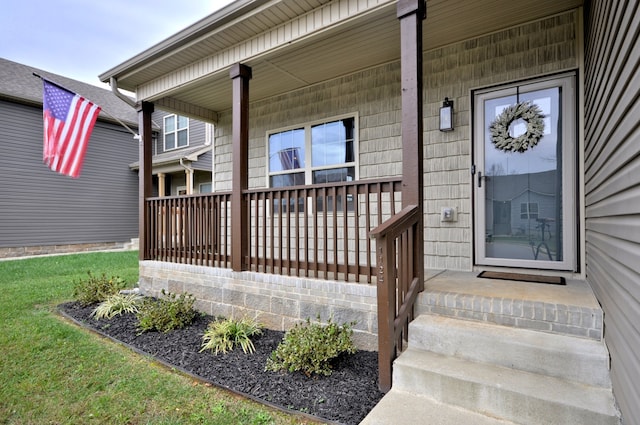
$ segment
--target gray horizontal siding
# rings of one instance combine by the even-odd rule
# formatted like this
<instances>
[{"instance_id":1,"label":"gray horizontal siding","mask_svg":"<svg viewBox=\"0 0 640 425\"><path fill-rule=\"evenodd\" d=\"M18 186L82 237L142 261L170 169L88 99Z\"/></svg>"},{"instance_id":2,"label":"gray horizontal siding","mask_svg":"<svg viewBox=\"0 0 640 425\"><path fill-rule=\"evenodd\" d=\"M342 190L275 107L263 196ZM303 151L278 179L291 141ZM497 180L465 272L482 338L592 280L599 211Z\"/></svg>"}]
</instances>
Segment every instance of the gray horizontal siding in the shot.
<instances>
[{"instance_id":1,"label":"gray horizontal siding","mask_svg":"<svg viewBox=\"0 0 640 425\"><path fill-rule=\"evenodd\" d=\"M212 171L212 167L213 155L212 151L208 151L200 156L197 161L191 164L192 168L198 170L210 172ZM210 176L208 180L211 180Z\"/></svg>"},{"instance_id":2,"label":"gray horizontal siding","mask_svg":"<svg viewBox=\"0 0 640 425\"><path fill-rule=\"evenodd\" d=\"M189 119L189 145L193 147L193 146L197 146L204 145L205 141L205 123L194 119Z\"/></svg>"},{"instance_id":3,"label":"gray horizontal siding","mask_svg":"<svg viewBox=\"0 0 640 425\"><path fill-rule=\"evenodd\" d=\"M189 147L192 147L204 145L206 140L205 131L205 124L204 122L189 118ZM164 117L174 114L160 110L157 110L153 113L152 118L153 122L159 126L160 130L157 136L153 150L154 155L160 154L164 152Z\"/></svg>"},{"instance_id":4,"label":"gray horizontal siding","mask_svg":"<svg viewBox=\"0 0 640 425\"><path fill-rule=\"evenodd\" d=\"M587 278L596 293L605 313L605 338L612 358L611 371L615 394L626 425L640 425L640 353L640 225L640 14L638 1L603 0L588 3L586 10L585 141L586 249Z\"/></svg>"},{"instance_id":5,"label":"gray horizontal siding","mask_svg":"<svg viewBox=\"0 0 640 425\"><path fill-rule=\"evenodd\" d=\"M138 145L130 133L120 127L102 122L97 122L91 137L81 176L75 179L52 172L42 163L42 109L0 101L0 142L4 153L0 157L0 247L15 247L45 245L109 242L125 242L138 235L137 186L137 173L130 170L128 164L136 160Z\"/></svg>"}]
</instances>

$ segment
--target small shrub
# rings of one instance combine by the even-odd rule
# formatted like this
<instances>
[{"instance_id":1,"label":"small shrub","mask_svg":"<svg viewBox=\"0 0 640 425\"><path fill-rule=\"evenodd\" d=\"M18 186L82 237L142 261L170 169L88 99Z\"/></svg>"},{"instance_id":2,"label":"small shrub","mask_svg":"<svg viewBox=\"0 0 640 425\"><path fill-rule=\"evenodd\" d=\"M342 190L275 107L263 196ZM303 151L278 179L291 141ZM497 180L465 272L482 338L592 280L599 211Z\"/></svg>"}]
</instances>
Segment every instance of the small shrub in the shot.
<instances>
[{"instance_id":1,"label":"small shrub","mask_svg":"<svg viewBox=\"0 0 640 425\"><path fill-rule=\"evenodd\" d=\"M325 326L318 323L311 323L308 318L306 324L298 325L286 332L283 340L271 354L267 361L266 370L275 371L286 370L290 372L301 371L308 376L315 374L327 376L331 374L331 361L343 353L353 354L357 351L352 341L352 327L355 323L336 325L330 318Z\"/></svg>"},{"instance_id":2,"label":"small shrub","mask_svg":"<svg viewBox=\"0 0 640 425\"><path fill-rule=\"evenodd\" d=\"M109 296L106 300L99 304L97 308L92 313L96 320L104 318L107 319L111 319L117 315L120 315L124 313L138 313L138 307L142 300L142 297L136 294L123 294L119 293Z\"/></svg>"},{"instance_id":3,"label":"small shrub","mask_svg":"<svg viewBox=\"0 0 640 425\"><path fill-rule=\"evenodd\" d=\"M125 287L125 282L118 277L113 276L108 279L104 273L99 277L94 275L89 270L87 279L81 279L74 283L73 297L84 306L86 306L104 301L111 295L117 294L122 289Z\"/></svg>"},{"instance_id":4,"label":"small shrub","mask_svg":"<svg viewBox=\"0 0 640 425\"><path fill-rule=\"evenodd\" d=\"M260 326L255 320L245 317L239 321L228 319L218 320L210 323L203 337L203 342L201 352L208 349L212 350L216 356L219 352L226 353L238 345L241 347L244 353L248 352L253 353L255 350L251 337L262 333Z\"/></svg>"},{"instance_id":5,"label":"small shrub","mask_svg":"<svg viewBox=\"0 0 640 425\"><path fill-rule=\"evenodd\" d=\"M139 322L138 327L141 333L148 331L156 330L162 332L167 332L171 330L183 328L192 322L195 318L197 314L193 307L195 299L192 294L182 294L178 295L161 290L164 298L155 299L145 298L140 306L136 315Z\"/></svg>"}]
</instances>

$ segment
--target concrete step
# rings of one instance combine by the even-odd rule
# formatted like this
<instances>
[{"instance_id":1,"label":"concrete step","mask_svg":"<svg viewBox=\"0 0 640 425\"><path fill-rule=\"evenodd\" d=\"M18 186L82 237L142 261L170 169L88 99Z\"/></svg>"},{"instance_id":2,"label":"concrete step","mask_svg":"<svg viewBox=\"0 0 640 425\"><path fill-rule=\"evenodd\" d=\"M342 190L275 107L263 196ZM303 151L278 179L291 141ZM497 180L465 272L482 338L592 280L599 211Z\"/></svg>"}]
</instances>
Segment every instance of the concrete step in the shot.
<instances>
[{"instance_id":1,"label":"concrete step","mask_svg":"<svg viewBox=\"0 0 640 425\"><path fill-rule=\"evenodd\" d=\"M603 343L595 340L523 329L429 314L419 316L409 326L409 347L428 351L447 356L452 356L476 362L487 363L550 376L606 388L611 388L609 372L609 355Z\"/></svg>"},{"instance_id":2,"label":"concrete step","mask_svg":"<svg viewBox=\"0 0 640 425\"><path fill-rule=\"evenodd\" d=\"M551 424L576 425L619 425L620 421L611 390L582 384L561 379L489 364L479 363L426 351L415 349L410 347L394 362L393 388L400 391L412 393L488 416L527 425Z\"/></svg>"},{"instance_id":3,"label":"concrete step","mask_svg":"<svg viewBox=\"0 0 640 425\"><path fill-rule=\"evenodd\" d=\"M515 425L514 423L490 417L449 405L440 403L432 399L412 393L400 391L394 388L387 394L365 418L359 425L387 425L410 424L433 425Z\"/></svg>"},{"instance_id":4,"label":"concrete step","mask_svg":"<svg viewBox=\"0 0 640 425\"><path fill-rule=\"evenodd\" d=\"M431 277L425 282L425 290L419 294L415 307L416 316L429 313L493 323L506 326L536 330L594 339L601 342L603 331L603 313L588 283L583 280L567 279L566 286L477 278L475 273L446 271Z\"/></svg>"}]
</instances>

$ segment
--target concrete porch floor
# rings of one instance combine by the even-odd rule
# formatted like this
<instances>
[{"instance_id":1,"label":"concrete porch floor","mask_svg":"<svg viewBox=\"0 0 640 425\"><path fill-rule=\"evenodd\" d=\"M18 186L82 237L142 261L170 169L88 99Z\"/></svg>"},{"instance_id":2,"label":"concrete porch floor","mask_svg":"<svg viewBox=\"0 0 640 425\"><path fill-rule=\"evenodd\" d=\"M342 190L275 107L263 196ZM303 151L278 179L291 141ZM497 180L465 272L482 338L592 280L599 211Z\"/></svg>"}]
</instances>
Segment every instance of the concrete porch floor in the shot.
<instances>
[{"instance_id":1,"label":"concrete porch floor","mask_svg":"<svg viewBox=\"0 0 640 425\"><path fill-rule=\"evenodd\" d=\"M566 279L566 285L559 285L481 278L477 278L478 272L435 271L428 270L425 279L425 290L419 295L416 307L416 314L432 313L455 317L496 323L502 325L526 328L583 337L600 340L602 336L602 311L587 281L575 279ZM535 272L524 272L531 274Z\"/></svg>"}]
</instances>

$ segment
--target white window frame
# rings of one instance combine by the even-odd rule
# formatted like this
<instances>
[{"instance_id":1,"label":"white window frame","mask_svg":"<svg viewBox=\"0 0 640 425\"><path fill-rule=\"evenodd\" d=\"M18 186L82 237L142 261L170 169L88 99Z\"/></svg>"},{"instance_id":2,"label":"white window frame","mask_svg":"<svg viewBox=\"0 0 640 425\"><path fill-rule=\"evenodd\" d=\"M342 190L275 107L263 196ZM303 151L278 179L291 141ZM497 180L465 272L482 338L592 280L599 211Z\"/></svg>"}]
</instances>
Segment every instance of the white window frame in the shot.
<instances>
[{"instance_id":1,"label":"white window frame","mask_svg":"<svg viewBox=\"0 0 640 425\"><path fill-rule=\"evenodd\" d=\"M539 210L539 206L538 202L521 202L520 207L520 220L534 219L538 219ZM535 213L533 210L532 206L535 206ZM535 214L535 218L531 216ZM522 210L524 206L525 211Z\"/></svg>"},{"instance_id":2,"label":"white window frame","mask_svg":"<svg viewBox=\"0 0 640 425\"><path fill-rule=\"evenodd\" d=\"M171 114L163 117L163 148L165 152L183 148L188 147L190 143L189 138L190 134L189 133L190 121L188 117L182 116L175 114ZM187 135L186 140L187 140L186 145L182 146L178 146L178 133L182 131L186 131ZM167 134L175 134L175 146L167 149ZM167 119L175 119L175 127L174 131L167 131ZM180 122L180 118L186 118L186 127L178 128L178 123Z\"/></svg>"},{"instance_id":3,"label":"white window frame","mask_svg":"<svg viewBox=\"0 0 640 425\"><path fill-rule=\"evenodd\" d=\"M199 183L198 189L200 194L205 193L209 193L213 192L213 186L212 182L201 182L203 183ZM208 185L211 186L211 190L205 192L204 193L202 189L204 185Z\"/></svg>"},{"instance_id":4,"label":"white window frame","mask_svg":"<svg viewBox=\"0 0 640 425\"><path fill-rule=\"evenodd\" d=\"M318 171L350 167L354 167L354 181L359 180L359 117L357 113L351 113L329 117L324 119L311 121L304 123L280 128L267 131L265 136L266 186L271 187L271 176L284 175L295 173L304 173L305 179L305 185L309 185L313 184L313 172ZM311 128L320 124L329 123L350 118L354 119L353 140L353 149L354 161L346 163L336 164L325 166L312 167L312 149ZM305 166L295 170L291 170L272 172L270 170L270 155L269 137L274 134L288 131L303 128L305 140Z\"/></svg>"}]
</instances>

